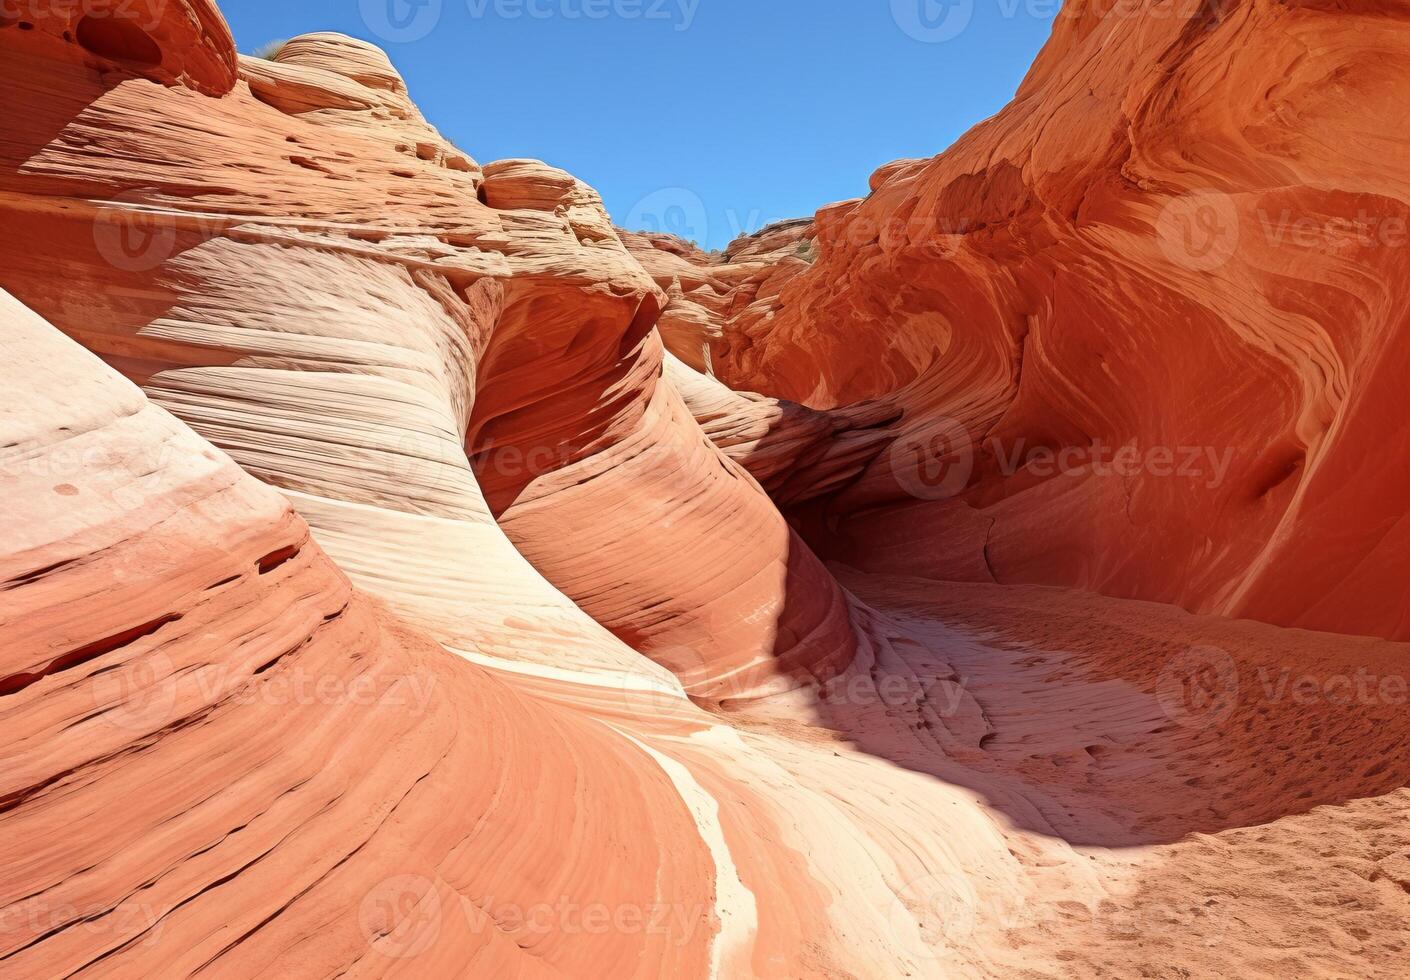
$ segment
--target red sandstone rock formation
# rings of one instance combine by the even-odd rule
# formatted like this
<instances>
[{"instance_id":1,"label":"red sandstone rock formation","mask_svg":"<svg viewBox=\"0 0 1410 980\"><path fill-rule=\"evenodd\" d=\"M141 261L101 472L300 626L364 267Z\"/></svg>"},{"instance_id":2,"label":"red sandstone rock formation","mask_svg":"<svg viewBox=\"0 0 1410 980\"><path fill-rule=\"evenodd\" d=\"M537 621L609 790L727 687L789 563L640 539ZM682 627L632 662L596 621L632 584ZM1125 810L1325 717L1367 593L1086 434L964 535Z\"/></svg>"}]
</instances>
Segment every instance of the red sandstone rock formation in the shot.
<instances>
[{"instance_id":1,"label":"red sandstone rock formation","mask_svg":"<svg viewBox=\"0 0 1410 980\"><path fill-rule=\"evenodd\" d=\"M745 977L1375 974L1410 942L1404 701L1394 700L1405 645L1190 614L1168 606L997 582L1046 582L1395 636L1404 605L1382 580L1403 556L1391 510L1405 462L1386 407L1399 350L1398 255L1237 238L1217 268L1180 250L1207 213L1249 221L1269 199L1324 215L1395 197L1401 143L1370 143L1369 121L1398 120L1395 12L1232 5L1175 21L1154 8L1071 9L1012 107L935 161L903 161L877 172L871 197L760 231L713 257L677 240L615 230L593 189L532 159L479 164L427 123L383 52L339 34L294 38L270 61L239 58L208 0L181 0L95 25L76 7L0 28L0 77L13 99L0 124L1 491L12 506L0 560L0 733L7 748L0 970L26 975ZM1147 471L1105 483L1094 467L1002 472L979 435L1053 448L1225 438L1238 450L1219 486L1186 488ZM1291 586L1359 562L1357 574L1308 603ZM821 550L856 567L825 566L777 507Z\"/></svg>"},{"instance_id":2,"label":"red sandstone rock formation","mask_svg":"<svg viewBox=\"0 0 1410 980\"><path fill-rule=\"evenodd\" d=\"M736 240L717 261L670 235L621 232L622 241L665 294L665 304L657 325L667 349L689 366L702 371L712 370L711 351L725 334L750 336L768 331L782 287L806 268L814 256L810 222L784 222Z\"/></svg>"},{"instance_id":3,"label":"red sandstone rock formation","mask_svg":"<svg viewBox=\"0 0 1410 980\"><path fill-rule=\"evenodd\" d=\"M19 233L7 246L5 283L19 298L147 387L148 392L262 479L311 499L300 507L316 529L333 532L349 522L324 511L371 504L403 524L407 513L486 526L509 566L529 574L520 553L603 626L672 667L680 648L704 653L689 682L703 695L724 674L732 691L832 673L849 663L856 642L843 595L747 474L722 460L661 374L662 347L652 328L660 303L652 284L618 240L595 192L570 176L532 161L504 161L481 170L420 121L383 53L347 38L318 34L289 42L273 62L245 61L252 82L217 100L185 90L29 72L10 80L38 106L31 126L64 135L7 163L4 186L20 193L8 210ZM357 546L336 557L381 579L401 601L414 601L392 554L375 560ZM563 529L589 522L610 498L625 528L657 528L655 534L615 532L612 549ZM713 528L732 520L756 547L751 558ZM436 538L438 548L461 547L426 527L407 528L410 539ZM123 148L143 165L127 176L110 159ZM342 424L335 431L315 419L333 405ZM267 76L299 98L268 96ZM697 561L672 564L664 556L683 550ZM380 326L394 317L405 325L391 336ZM124 252L136 237L143 253Z\"/></svg>"},{"instance_id":4,"label":"red sandstone rock formation","mask_svg":"<svg viewBox=\"0 0 1410 980\"><path fill-rule=\"evenodd\" d=\"M3 416L5 491L15 505L0 563L6 647L0 681L6 751L0 806L6 850L0 961L15 976L188 974L209 970L245 977L268 969L309 976L341 972L471 975L704 971L713 929L707 853L666 774L651 771L645 752L571 712L552 713L399 623L348 583L285 502L99 362L7 296L0 295L6 356L0 369L10 401ZM514 928L492 918L545 901L557 889L611 907L686 900L700 915L629 944L608 933L516 945ZM598 868L588 891L570 883L581 870L569 842L579 837L638 840L636 860ZM518 837L526 848L510 863L482 859ZM556 806L555 799L597 798L590 806ZM534 786L519 781L515 770L535 772Z\"/></svg>"},{"instance_id":5,"label":"red sandstone rock formation","mask_svg":"<svg viewBox=\"0 0 1410 980\"><path fill-rule=\"evenodd\" d=\"M865 568L965 580L1066 585L1289 625L1410 638L1403 588L1410 552L1404 500L1410 485L1410 446L1393 426L1405 374L1406 280L1410 273L1409 156L1405 147L1405 5L1236 4L1069 5L1012 104L934 160L902 161L877 171L871 195L818 213L816 264L789 279L766 317L723 329L711 362L727 383L827 408L861 398L893 397L907 412L890 451L830 511L829 554Z\"/></svg>"}]
</instances>

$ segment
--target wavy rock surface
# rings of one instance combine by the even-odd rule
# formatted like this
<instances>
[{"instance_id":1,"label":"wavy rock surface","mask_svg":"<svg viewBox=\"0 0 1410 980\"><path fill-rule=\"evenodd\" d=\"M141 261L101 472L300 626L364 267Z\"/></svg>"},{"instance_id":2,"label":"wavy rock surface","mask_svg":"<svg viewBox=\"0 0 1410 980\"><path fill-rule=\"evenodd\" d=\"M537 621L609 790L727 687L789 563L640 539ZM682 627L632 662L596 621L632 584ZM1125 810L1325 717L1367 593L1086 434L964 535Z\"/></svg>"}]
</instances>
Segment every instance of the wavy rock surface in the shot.
<instances>
[{"instance_id":1,"label":"wavy rock surface","mask_svg":"<svg viewBox=\"0 0 1410 980\"><path fill-rule=\"evenodd\" d=\"M725 382L822 407L887 396L907 410L895 441L858 486L829 511L844 540L818 546L859 567L982 581L1068 585L1293 626L1410 638L1402 589L1410 548L1402 501L1410 484L1410 443L1394 424L1405 363L1410 243L1410 158L1404 142L1407 8L1401 3L1342 6L1245 1L1219 4L1068 4L1013 103L934 160L900 161L875 174L871 196L817 214L817 263L787 280L761 330L725 328L711 360ZM882 353L859 360L858 346Z\"/></svg>"},{"instance_id":2,"label":"wavy rock surface","mask_svg":"<svg viewBox=\"0 0 1410 980\"><path fill-rule=\"evenodd\" d=\"M17 34L6 80L37 107L9 146L2 179L6 220L21 234L6 250L5 284L262 480L279 487L353 581L445 646L574 718L587 714L616 750L584 748L624 778L638 779L642 763L612 762L613 752L634 753L677 794L663 811L693 818L694 836L668 867L644 851L623 859L615 842L639 839L638 832L542 830L585 847L583 862L545 852L563 875L597 877L593 855L622 862L629 879L658 881L662 895L604 902L550 875L535 896L505 895L507 911L552 908L549 927L516 926L491 910L499 933L568 975L766 973L796 959L805 933L817 970L858 973L871 958L929 957L915 913L887 905L923 865L964 862L1016 892L1026 886L991 817L970 808L958 814L957 837L985 842L965 855L860 837L896 794L951 800L955 791L903 773L885 777L846 811L828 803L831 749L756 736L746 740L702 714L643 652L676 670L693 695L708 702L821 682L890 641L853 625L854 604L794 536L757 483L707 439L662 371L664 352L653 328L659 296L616 237L594 193L572 178L532 161L447 167L452 153L407 152L409 113L387 104L403 97L381 55L347 39L319 36L291 41L274 68L246 63L241 82L222 98L43 62ZM668 916L652 927L592 927L611 952L575 942L583 909ZM591 549L562 530L597 523L606 499L620 516L609 541ZM816 837L858 839L841 854L813 856L802 887L792 855ZM493 893L455 881L444 900L482 904ZM565 814L612 808L564 790ZM798 829L784 852L747 843ZM168 957L194 940L180 927L164 934ZM343 919L362 892L318 907ZM457 972L417 950L412 968ZM365 969L376 974L404 966L373 954ZM309 956L325 956L323 935L309 933ZM675 845L655 830L648 850ZM565 766L589 764L564 747Z\"/></svg>"},{"instance_id":3,"label":"wavy rock surface","mask_svg":"<svg viewBox=\"0 0 1410 980\"><path fill-rule=\"evenodd\" d=\"M5 658L0 681L7 762L0 804L7 850L1 963L16 976L292 973L542 975L706 969L711 922L709 855L670 780L641 749L572 713L551 713L402 625L349 584L285 502L99 362L10 298L0 294L6 389L18 397L3 415L5 493L16 502L0 562ZM699 914L626 944L608 933L544 934L523 917L560 888L584 904L648 908L670 901ZM584 891L571 841L636 839L638 860L598 868ZM526 824L543 836L511 862L485 862L483 852L507 850ZM515 780L515 770L535 772L535 787ZM594 797L591 806L555 805Z\"/></svg>"},{"instance_id":4,"label":"wavy rock surface","mask_svg":"<svg viewBox=\"0 0 1410 980\"><path fill-rule=\"evenodd\" d=\"M394 975L767 975L797 963L801 944L818 972L859 973L875 957L921 965L935 957L922 917L895 898L927 867L964 868L1019 895L1026 881L992 820L961 790L871 763L819 734L802 739L736 731L710 720L668 683L644 684L641 665L620 666L605 683L611 659L631 654L600 631L594 676L476 654L488 673L404 627L348 583L285 503L84 351L5 297L6 387L22 397L4 419L6 492L23 502L2 564L8 649L2 691L11 783L1 813L13 849L5 904L5 964L26 974L195 972ZM922 831L944 807L957 847ZM831 800L838 779L856 781L859 792L844 809ZM810 855L810 840L842 836L852 845ZM363 547L385 530L364 504ZM862 830L885 820L902 835L871 840ZM528 627L505 619L500 635L529 643ZM571 663L574 635L563 632L551 648ZM45 834L56 821L72 828L76 840ZM118 833L97 833L97 807ZM895 798L914 799L915 810L897 815Z\"/></svg>"},{"instance_id":5,"label":"wavy rock surface","mask_svg":"<svg viewBox=\"0 0 1410 980\"><path fill-rule=\"evenodd\" d=\"M740 236L717 260L671 235L620 232L624 244L665 294L665 303L657 326L667 348L687 365L699 371L713 371L712 355L724 336L751 336L770 333L770 324L784 286L807 268L813 256L812 222L790 221L767 227L754 235Z\"/></svg>"},{"instance_id":6,"label":"wavy rock surface","mask_svg":"<svg viewBox=\"0 0 1410 980\"><path fill-rule=\"evenodd\" d=\"M256 83L216 100L185 90L18 69L9 81L37 105L30 131L56 137L40 148L17 144L0 185L21 192L8 207L30 248L13 241L5 283L24 301L113 363L256 475L305 498L298 506L350 573L378 580L395 601L431 608L459 649L473 649L475 628L445 606L446 573L465 579L465 594L515 593L495 560L467 562L486 533L514 580L537 580L520 553L601 625L673 667L682 648L700 653L690 683L706 694L715 674L765 685L837 672L851 660L856 642L844 596L751 479L717 454L661 374L662 347L652 329L659 302L651 282L618 241L595 193L570 176L529 160L447 167L454 156L412 110L384 54L352 40L316 34L285 45L274 68L250 60L254 75L302 79L299 104L270 106ZM609 497L622 520L611 547L561 533L565 526L589 525ZM392 525L367 549L346 536L360 505ZM538 630L570 613L539 614L537 601L525 600ZM112 157L145 161L126 176L113 168ZM737 524L737 538L713 534L719 520ZM391 315L407 324L399 333L381 329ZM639 533L670 516L665 535ZM681 551L696 557L687 564L664 559ZM479 484L466 461L467 447L477 461ZM331 408L340 426L319 420ZM436 561L404 554L412 546Z\"/></svg>"},{"instance_id":7,"label":"wavy rock surface","mask_svg":"<svg viewBox=\"0 0 1410 980\"><path fill-rule=\"evenodd\" d=\"M215 8L187 0L121 26L123 50L78 43L68 22L0 26L0 77L18 106L0 125L0 288L1 375L0 488L15 505L0 559L0 733L9 754L0 812L8 873L0 906L0 965L21 975L824 977L1208 973L1374 975L1410 944L1404 711L1387 692L1405 645L1186 614L1167 606L984 582L1007 554L1048 555L1079 513L1111 512L1116 496L977 476L973 489L907 508L908 446L958 412L967 431L1034 418L1061 431L1054 390L1110 419L1162 417L1106 390L1062 387L1071 332L1040 325L1018 376L1010 305L1063 281L1064 316L1082 281L1155 295L1084 263L1100 245L1151 275L1154 254L1121 180L1087 186L1090 145L1049 145L1047 119L1122 101L1135 63L1173 44L1190 73L1239 18L1330 18L1329 12L1232 8L1184 27L1089 8L1067 14L991 148L984 129L937 161L904 161L878 172L874 196L738 240L718 259L676 241L614 230L595 190L532 159L478 164L427 123L383 52L339 34L296 37L271 60L237 59ZM1044 206L945 241L948 258L857 232L864 214L984 214L1005 195ZM1208 584L1255 531L1246 513L1237 533L1205 516L1211 539ZM836 321L888 353L857 371L821 323ZM1363 671L1379 686L1374 703L1322 696ZM1168 349L1107 356L1141 382ZM1134 481L1126 513L1159 513L1157 490ZM821 562L776 504L820 547L883 575ZM1366 30L1292 75L1368 49ZM1066 569L1098 569L1099 536L1072 550ZM1023 521L975 531L1011 497ZM1399 69L1381 63L1358 83L1372 94ZM1088 570L1074 584L1120 590ZM1248 418L1269 409L1239 388ZM896 575L958 575L975 585Z\"/></svg>"}]
</instances>

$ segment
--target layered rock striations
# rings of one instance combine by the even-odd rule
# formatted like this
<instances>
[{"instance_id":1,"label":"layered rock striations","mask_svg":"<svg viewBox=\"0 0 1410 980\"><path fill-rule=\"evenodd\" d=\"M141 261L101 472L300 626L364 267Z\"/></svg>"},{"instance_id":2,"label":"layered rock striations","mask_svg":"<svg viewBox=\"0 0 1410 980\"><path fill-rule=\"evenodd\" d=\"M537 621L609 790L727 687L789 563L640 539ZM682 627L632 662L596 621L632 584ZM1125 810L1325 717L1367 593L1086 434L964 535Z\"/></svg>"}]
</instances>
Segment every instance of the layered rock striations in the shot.
<instances>
[{"instance_id":1,"label":"layered rock striations","mask_svg":"<svg viewBox=\"0 0 1410 980\"><path fill-rule=\"evenodd\" d=\"M701 649L712 669L758 682L830 674L848 665L856 642L843 596L752 480L720 458L661 374L662 347L652 328L661 303L651 281L618 241L595 193L568 175L532 161L504 161L481 170L420 121L383 53L347 38L316 35L289 41L273 64L247 59L244 81L223 99L135 82L109 87L101 77L15 72L14 85L39 107L34 125L61 135L7 167L14 227L7 284L22 300L117 366L258 477L302 496L301 509L353 573L379 578L399 601L443 608L442 583L417 585L407 546L441 552L420 574L467 576L467 594L494 590L468 544L486 534L517 577L537 579L520 553L595 619L644 652ZM608 497L627 529L661 525L672 509L677 522L665 534L617 533L610 549L562 528L589 523ZM344 555L336 542L365 507L397 528L377 536L375 557L354 542ZM732 520L756 546L747 560L712 528ZM263 94L270 76L302 93L295 103ZM660 556L683 549L696 556L690 564L663 563ZM111 163L125 154L141 162L125 175Z\"/></svg>"},{"instance_id":2,"label":"layered rock striations","mask_svg":"<svg viewBox=\"0 0 1410 980\"><path fill-rule=\"evenodd\" d=\"M365 730L368 754L427 794L398 839L431 843L374 864L347 863L335 895L307 892L313 923L280 904L243 899L242 863L203 880L176 851L157 851L134 875L170 865L194 894L235 882L220 898L253 932L232 929L206 945L200 926L153 905L162 941L97 952L125 968L252 970L271 947L299 947L284 963L295 972L565 973L569 975L732 975L781 969L808 935L818 967L856 973L872 958L929 956L917 915L903 910L903 948L887 904L915 873L916 853L948 865L938 849L864 838L900 785L948 801L956 791L901 772L887 776L853 809L829 805L828 748L733 734L694 705L819 684L873 660L891 642L793 534L749 471L711 444L668 377L654 320L664 298L617 238L594 192L564 173L528 160L478 167L420 120L384 55L357 41L325 34L292 40L271 63L246 60L227 91L213 94L160 73L94 69L77 50L35 48L29 31L4 34L6 83L34 109L11 123L0 185L7 227L5 288L142 388L162 418L177 417L291 502L313 533L297 553L333 557L357 587L385 602L384 633L415 626L441 645L431 680L457 690L441 715L415 714ZM544 770L603 766L617 779L673 787L658 826L591 827L614 793L554 788ZM408 765L402 742L450 751L436 724L463 711L495 734L461 729L441 772L476 767L495 803ZM511 769L538 774L524 793L574 826L524 817L527 866L511 844L482 846L472 834L506 832L512 819L497 801ZM987 842L967 857L1018 892L1024 879L988 815L967 810L958 823ZM84 914L21 937L15 951L41 958L85 948ZM537 704L522 717L500 717L479 703L500 696L468 660ZM323 761L258 710L238 715L310 767ZM250 625L207 636L212 659L246 627L285 640L251 599ZM802 884L796 857L814 837L856 840L840 854L815 857ZM350 587L324 558L331 579L283 589L334 601ZM135 525L132 535L205 573L202 551L180 549ZM322 738L343 740L360 707L334 697L347 718L323 723ZM460 796L466 824L444 824L440 786ZM597 860L618 863L598 897L567 879L598 879ZM198 536L208 550L240 532L216 518ZM507 745L522 738L557 760L515 762ZM64 899L25 874L14 898ZM255 563L273 574L293 552L280 544ZM66 773L39 763L29 784L58 785ZM108 889L141 889L143 881L102 870ZM348 657L395 664L401 653L352 649ZM807 451L822 458L824 426L810 422ZM339 822L306 817L316 834L344 835ZM42 793L10 819L43 818ZM148 770L118 766L137 788L151 783ZM9 731L19 740L41 737L22 717ZM532 896L512 887L518 875L541 882ZM681 841L668 828L683 815L694 829ZM583 858L534 844L545 834ZM351 808L365 820L380 805L364 799ZM99 787L76 802L95 807L107 792ZM72 593L47 593L83 615ZM606 909L611 928L583 924ZM794 841L780 849L749 843L757 839ZM192 775L192 793L216 791ZM24 842L39 832L12 822ZM454 753L478 751L491 767Z\"/></svg>"},{"instance_id":3,"label":"layered rock striations","mask_svg":"<svg viewBox=\"0 0 1410 980\"><path fill-rule=\"evenodd\" d=\"M1400 357L1399 253L1249 237L1272 204L1325 217L1395 207L1404 155L1380 127L1398 118L1397 12L1231 4L1172 19L1153 7L1069 8L1013 105L939 158L883 167L869 196L741 239L716 256L674 238L616 230L594 189L534 159L478 163L425 121L384 52L341 34L299 36L267 60L237 57L220 13L206 0L181 0L106 19L58 5L36 22L0 22L0 77L13 99L0 121L1 490L12 505L0 554L0 731L7 747L0 969L22 975L765 977L1180 975L1376 975L1407 943L1405 714L1393 697L1403 643L1279 627L1282 622L1398 638L1400 444L1388 406ZM1092 457L1044 473L1036 456L1006 467L1013 445L1046 450L1213 445L1219 480L1181 482L1146 465L1114 477ZM1264 620L1241 623L1121 596ZM1207 231L1222 262L1189 249Z\"/></svg>"},{"instance_id":4,"label":"layered rock striations","mask_svg":"<svg viewBox=\"0 0 1410 980\"><path fill-rule=\"evenodd\" d=\"M1406 12L1402 5L1236 4L1068 5L1012 104L935 159L900 161L876 172L868 198L827 207L815 217L817 262L787 280L761 329L722 325L711 362L726 383L826 408L864 398L892 398L906 410L891 447L829 512L842 537L820 547L861 567L967 580L1072 586L1275 623L1401 638L1410 636L1401 589L1407 551L1403 500L1410 483L1410 448L1393 426L1403 373L1409 251L1404 119Z\"/></svg>"},{"instance_id":5,"label":"layered rock striations","mask_svg":"<svg viewBox=\"0 0 1410 980\"><path fill-rule=\"evenodd\" d=\"M14 399L3 415L5 491L15 505L0 562L6 646L1 678L7 785L0 794L7 852L1 963L15 976L292 973L537 975L705 970L711 929L709 851L694 837L689 810L642 749L569 712L552 713L398 622L339 572L286 501L13 299L0 295L5 341L4 382ZM628 944L602 934L567 943L494 921L561 888L581 901L649 907L666 900L666 880L674 902L687 894L699 917ZM578 838L638 840L637 860L594 870L591 893L571 882L581 871L569 842ZM533 825L538 842L506 863L482 860ZM595 798L590 806L555 806L552 800Z\"/></svg>"}]
</instances>

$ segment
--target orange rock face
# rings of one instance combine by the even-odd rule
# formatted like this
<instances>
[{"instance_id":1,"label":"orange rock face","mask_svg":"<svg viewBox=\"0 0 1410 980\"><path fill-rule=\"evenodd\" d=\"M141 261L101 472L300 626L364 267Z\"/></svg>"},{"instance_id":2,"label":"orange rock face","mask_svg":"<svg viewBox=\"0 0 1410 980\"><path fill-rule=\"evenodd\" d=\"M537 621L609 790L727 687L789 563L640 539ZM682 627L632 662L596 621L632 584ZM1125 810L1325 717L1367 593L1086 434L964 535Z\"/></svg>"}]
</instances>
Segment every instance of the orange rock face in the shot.
<instances>
[{"instance_id":1,"label":"orange rock face","mask_svg":"<svg viewBox=\"0 0 1410 980\"><path fill-rule=\"evenodd\" d=\"M799 977L1161 975L1376 975L1410 944L1410 809L1402 530L1409 452L1393 421L1401 364L1403 254L1359 238L1358 209L1399 217L1404 167L1400 12L1236 4L1173 19L1157 8L1070 8L1013 105L939 158L883 167L869 196L738 240L717 256L670 237L617 230L592 187L534 159L478 163L425 120L384 52L340 34L295 37L270 61L237 57L220 13L204 0L174 0L103 18L57 3L35 22L0 23L0 76L14 108L0 117L0 489L10 509L0 553L1 792L0 972L22 976ZM1274 206L1324 224L1261 224Z\"/></svg>"},{"instance_id":2,"label":"orange rock face","mask_svg":"<svg viewBox=\"0 0 1410 980\"><path fill-rule=\"evenodd\" d=\"M212 97L227 94L236 82L236 57L229 28L211 0L98 0L86 4L70 0L55 0L51 3L16 3L0 11L0 30L27 34L23 52L38 54L42 59L75 63L111 83L126 77L144 77L165 84L183 84Z\"/></svg>"},{"instance_id":3,"label":"orange rock face","mask_svg":"<svg viewBox=\"0 0 1410 980\"><path fill-rule=\"evenodd\" d=\"M1410 445L1394 423L1403 378L1410 241L1405 142L1405 12L1401 4L1369 6L1352 15L1325 5L1080 5L1068 5L1012 105L931 161L901 161L876 173L871 196L818 213L816 263L785 285L761 331L740 325L714 344L714 366L726 382L826 408L861 398L893 398L907 413L891 448L831 510L830 554L861 567L967 580L1071 586L1281 624L1410 638L1403 588L1410 548L1403 501L1410 486ZM858 344L880 353L856 358Z\"/></svg>"}]
</instances>

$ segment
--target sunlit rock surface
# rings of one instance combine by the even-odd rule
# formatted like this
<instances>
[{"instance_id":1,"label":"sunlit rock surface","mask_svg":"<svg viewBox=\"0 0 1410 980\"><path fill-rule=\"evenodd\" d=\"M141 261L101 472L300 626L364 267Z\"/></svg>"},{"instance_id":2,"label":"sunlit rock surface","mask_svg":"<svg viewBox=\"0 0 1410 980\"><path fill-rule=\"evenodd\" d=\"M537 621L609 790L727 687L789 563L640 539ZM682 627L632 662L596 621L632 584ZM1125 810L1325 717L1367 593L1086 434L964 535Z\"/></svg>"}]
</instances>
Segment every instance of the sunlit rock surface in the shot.
<instances>
[{"instance_id":1,"label":"sunlit rock surface","mask_svg":"<svg viewBox=\"0 0 1410 980\"><path fill-rule=\"evenodd\" d=\"M1402 587L1410 556L1404 501L1410 486L1410 442L1400 426L1410 263L1410 154L1401 135L1407 118L1406 7L1402 4L1106 3L1069 3L1012 104L934 159L900 161L876 172L868 198L832 206L816 215L816 263L790 278L765 315L721 326L711 357L718 376L732 385L827 408L865 398L891 398L906 411L891 448L830 509L829 555L869 569L980 581L1071 586L1288 625L1408 639L1410 616Z\"/></svg>"},{"instance_id":2,"label":"sunlit rock surface","mask_svg":"<svg viewBox=\"0 0 1410 980\"><path fill-rule=\"evenodd\" d=\"M1401 530L1407 459L1394 405L1403 364L1403 252L1339 239L1335 248L1264 234L1260 208L1327 218L1402 213L1405 20L1399 9L1071 7L1011 107L938 158L883 167L869 196L740 239L716 256L676 239L615 229L594 189L534 159L479 163L425 121L385 53L340 34L295 37L268 60L238 57L213 5L184 0L84 29L76 8L25 26L0 21L0 215L1 489L10 505L0 557L0 730L6 746L0 970L17 976L848 977L1147 975L1395 975L1410 936L1410 844ZM1151 464L1159 448L1213 447L1197 480ZM1135 473L1098 473L1094 446L1138 449Z\"/></svg>"}]
</instances>

